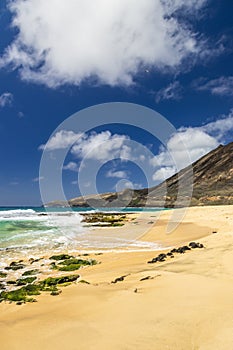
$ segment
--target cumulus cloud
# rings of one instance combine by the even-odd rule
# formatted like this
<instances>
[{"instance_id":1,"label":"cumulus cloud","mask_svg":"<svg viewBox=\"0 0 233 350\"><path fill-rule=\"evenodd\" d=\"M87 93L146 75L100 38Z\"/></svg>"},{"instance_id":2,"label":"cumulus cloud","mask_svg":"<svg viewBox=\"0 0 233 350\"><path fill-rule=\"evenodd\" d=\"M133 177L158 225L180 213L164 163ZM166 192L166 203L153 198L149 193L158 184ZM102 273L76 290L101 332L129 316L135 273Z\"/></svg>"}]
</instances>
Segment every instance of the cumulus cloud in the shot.
<instances>
[{"instance_id":1,"label":"cumulus cloud","mask_svg":"<svg viewBox=\"0 0 233 350\"><path fill-rule=\"evenodd\" d=\"M223 76L216 79L208 80L204 78L199 79L193 83L194 88L199 91L209 91L212 95L227 96L233 96L233 76L231 76L225 77Z\"/></svg>"},{"instance_id":2,"label":"cumulus cloud","mask_svg":"<svg viewBox=\"0 0 233 350\"><path fill-rule=\"evenodd\" d=\"M112 135L110 131L104 131L99 133L93 132L89 134L85 133L76 133L72 131L64 130L60 130L51 137L46 144L39 145L39 150L49 151L53 151L61 149L67 149L68 153L70 151L73 156L78 159L92 159L100 161L106 161L110 159L119 158L129 158L131 154L131 149L127 142L131 139L126 135L122 135L114 134ZM74 162L70 162L62 168L62 169L75 171L78 169L78 165Z\"/></svg>"},{"instance_id":3,"label":"cumulus cloud","mask_svg":"<svg viewBox=\"0 0 233 350\"><path fill-rule=\"evenodd\" d=\"M206 50L206 44L194 30L189 19L194 17L207 1L203 0L148 0L144 1L126 0L69 0L69 6L66 0L15 0L9 2L8 6L13 15L12 25L17 29L17 34L0 59L0 66L10 65L14 69L18 69L23 80L43 83L50 87L56 87L63 84L73 84L80 85L83 81L90 80L111 85L132 85L135 75L144 67L155 68L160 70L176 68L187 58L195 60L198 55Z\"/></svg>"},{"instance_id":4,"label":"cumulus cloud","mask_svg":"<svg viewBox=\"0 0 233 350\"><path fill-rule=\"evenodd\" d=\"M125 180L120 180L114 187L113 189L118 192L125 191L123 190L130 189L142 189L143 187L143 185L139 183L132 182L129 180L127 180L123 179Z\"/></svg>"},{"instance_id":5,"label":"cumulus cloud","mask_svg":"<svg viewBox=\"0 0 233 350\"><path fill-rule=\"evenodd\" d=\"M11 106L13 101L13 94L9 92L4 92L4 93L0 95L0 107L2 107L2 108L7 106Z\"/></svg>"},{"instance_id":6,"label":"cumulus cloud","mask_svg":"<svg viewBox=\"0 0 233 350\"><path fill-rule=\"evenodd\" d=\"M233 108L228 115L224 115L220 118L217 120L209 123L201 127L204 131L210 134L216 138L219 142L225 143L226 140L229 133L230 134L232 138L233 124Z\"/></svg>"},{"instance_id":7,"label":"cumulus cloud","mask_svg":"<svg viewBox=\"0 0 233 350\"><path fill-rule=\"evenodd\" d=\"M111 178L118 178L123 179L128 177L127 172L125 171L110 170L106 173L106 177Z\"/></svg>"},{"instance_id":8,"label":"cumulus cloud","mask_svg":"<svg viewBox=\"0 0 233 350\"><path fill-rule=\"evenodd\" d=\"M153 179L156 183L164 180L197 160L215 148L221 143L226 143L228 135L232 135L233 127L233 109L228 115L224 115L214 121L208 123L199 127L182 127L168 140L167 144L161 147L157 155L146 157L142 154L141 157L145 166L152 167ZM68 162L63 168L65 170L78 171L82 160L94 160L103 163L119 158L123 158L134 161L134 144L130 138L126 135L111 134L111 131L104 131L99 133L93 132L89 134L85 133L80 134L65 130L60 130L49 140L46 146L42 145L40 149L51 151L68 147L68 150L76 160ZM128 172L120 169L116 165L106 173L106 177L120 179L120 182L128 178ZM134 184L134 189L139 184Z\"/></svg>"},{"instance_id":9,"label":"cumulus cloud","mask_svg":"<svg viewBox=\"0 0 233 350\"><path fill-rule=\"evenodd\" d=\"M153 180L157 182L160 182L165 180L170 177L176 173L176 171L175 167L171 166L169 167L163 167L155 171L155 173L153 175Z\"/></svg>"},{"instance_id":10,"label":"cumulus cloud","mask_svg":"<svg viewBox=\"0 0 233 350\"><path fill-rule=\"evenodd\" d=\"M131 149L126 143L129 139L129 137L125 135L120 135L116 134L112 135L110 131L106 131L99 133L93 133L90 135L85 134L82 138L80 138L72 148L71 153L76 157L81 159L85 158L86 159L93 159L101 161L106 161L110 159L119 158L126 158L130 157Z\"/></svg>"},{"instance_id":11,"label":"cumulus cloud","mask_svg":"<svg viewBox=\"0 0 233 350\"><path fill-rule=\"evenodd\" d=\"M218 146L218 141L213 137L198 128L189 128L185 129L180 129L177 133L172 136L165 147L161 147L159 154L154 157L151 161L151 164L157 168L153 176L153 180L157 181L161 181L171 176L180 170L197 160L204 155L210 151Z\"/></svg>"},{"instance_id":12,"label":"cumulus cloud","mask_svg":"<svg viewBox=\"0 0 233 350\"><path fill-rule=\"evenodd\" d=\"M223 116L218 120L209 123L200 127L181 128L168 140L166 147L162 146L159 153L149 161L156 169L153 176L153 180L160 182L173 175L178 171L186 167L217 147L221 143L225 143L228 134L232 134L233 128L233 110L227 115Z\"/></svg>"},{"instance_id":13,"label":"cumulus cloud","mask_svg":"<svg viewBox=\"0 0 233 350\"><path fill-rule=\"evenodd\" d=\"M175 81L171 83L166 87L158 91L155 98L156 102L158 103L163 100L177 100L181 99L183 90L179 82L177 81Z\"/></svg>"},{"instance_id":14,"label":"cumulus cloud","mask_svg":"<svg viewBox=\"0 0 233 350\"><path fill-rule=\"evenodd\" d=\"M63 170L65 170L76 171L74 172L78 171L78 164L74 162L73 163L72 161L67 164L68 165L63 166Z\"/></svg>"},{"instance_id":15,"label":"cumulus cloud","mask_svg":"<svg viewBox=\"0 0 233 350\"><path fill-rule=\"evenodd\" d=\"M61 130L51 137L47 143L48 144L43 144L39 146L39 149L42 150L50 151L60 149L64 149L69 148L76 142L78 138L82 137L84 135L81 133L76 133L72 131L62 130Z\"/></svg>"}]
</instances>

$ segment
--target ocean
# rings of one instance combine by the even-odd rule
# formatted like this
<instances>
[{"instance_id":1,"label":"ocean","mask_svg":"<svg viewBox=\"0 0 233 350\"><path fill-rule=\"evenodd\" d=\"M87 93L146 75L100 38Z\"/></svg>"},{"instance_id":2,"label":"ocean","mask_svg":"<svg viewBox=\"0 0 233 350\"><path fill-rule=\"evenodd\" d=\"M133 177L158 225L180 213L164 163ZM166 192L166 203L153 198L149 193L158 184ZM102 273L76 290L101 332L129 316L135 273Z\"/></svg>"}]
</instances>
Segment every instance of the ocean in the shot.
<instances>
[{"instance_id":1,"label":"ocean","mask_svg":"<svg viewBox=\"0 0 233 350\"><path fill-rule=\"evenodd\" d=\"M95 230L82 223L82 213L103 211L101 208L93 210L89 208L54 208L32 207L0 207L0 250L2 258L6 254L12 253L31 254L35 255L45 251L62 251L67 250L71 251L77 249L111 249L125 247L148 249L156 249L156 244L147 242L136 242L133 236L131 240L125 237L111 236L104 238L96 234ZM161 208L112 208L108 210L104 209L104 211L121 212L131 212L152 211L156 212L161 210Z\"/></svg>"}]
</instances>

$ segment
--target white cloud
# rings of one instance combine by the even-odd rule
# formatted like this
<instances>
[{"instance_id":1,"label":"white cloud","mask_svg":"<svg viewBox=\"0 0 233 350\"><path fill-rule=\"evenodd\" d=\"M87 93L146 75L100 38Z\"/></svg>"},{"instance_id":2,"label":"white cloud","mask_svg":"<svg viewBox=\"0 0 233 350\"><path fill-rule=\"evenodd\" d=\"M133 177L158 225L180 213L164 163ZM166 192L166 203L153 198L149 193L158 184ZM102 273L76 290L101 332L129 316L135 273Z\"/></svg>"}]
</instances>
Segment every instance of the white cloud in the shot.
<instances>
[{"instance_id":1,"label":"white cloud","mask_svg":"<svg viewBox=\"0 0 233 350\"><path fill-rule=\"evenodd\" d=\"M60 130L51 137L45 145L44 144L39 146L40 150L52 151L62 149L70 149L72 154L77 158L81 159L85 158L88 159L105 160L117 158L129 158L131 150L129 146L127 146L126 142L130 138L126 135L120 135L116 134L112 135L110 131L106 131L99 133L94 132L90 134L82 133L76 133L72 131ZM72 162L64 167L64 169L75 170L70 167L77 168L75 163Z\"/></svg>"},{"instance_id":2,"label":"white cloud","mask_svg":"<svg viewBox=\"0 0 233 350\"><path fill-rule=\"evenodd\" d=\"M15 69L19 69L22 79L42 83L52 87L67 83L79 85L84 81L90 79L111 85L128 85L132 83L135 76L143 67L154 67L158 69L177 68L185 58L192 58L194 62L197 55L203 52L204 43L191 27L191 22L187 25L189 18L194 17L206 2L206 0L148 0L144 1L126 0L69 0L69 6L66 0L15 0L9 2L9 8L13 14L13 26L17 28L18 33L13 41L6 49L0 60L0 66L10 65ZM175 16L178 11L179 16Z\"/></svg>"},{"instance_id":3,"label":"white cloud","mask_svg":"<svg viewBox=\"0 0 233 350\"><path fill-rule=\"evenodd\" d=\"M224 115L219 119L213 122L211 122L201 127L201 129L215 137L220 142L224 143L227 135L229 133L231 134L231 138L232 140L233 122L233 108L228 115Z\"/></svg>"},{"instance_id":4,"label":"white cloud","mask_svg":"<svg viewBox=\"0 0 233 350\"><path fill-rule=\"evenodd\" d=\"M166 179L173 175L178 171L184 168L190 164L194 162L218 146L219 144L218 140L212 136L208 134L200 128L181 128L176 134L171 137L167 144L167 148L162 147L159 154L154 157L151 161L151 164L157 168L153 176L153 181L161 181Z\"/></svg>"},{"instance_id":5,"label":"white cloud","mask_svg":"<svg viewBox=\"0 0 233 350\"><path fill-rule=\"evenodd\" d=\"M228 133L230 136L230 141L232 141L233 121L233 110L231 110L229 114L221 116L221 118L213 122L208 123L200 127L193 127L185 128L183 127L177 130L177 133L172 136L167 143L166 147L162 146L159 153L150 160L150 164L156 168L155 172L153 176L153 181L161 181L173 175L180 170L199 159L206 154L217 147L221 143L228 141Z\"/></svg>"},{"instance_id":6,"label":"white cloud","mask_svg":"<svg viewBox=\"0 0 233 350\"><path fill-rule=\"evenodd\" d=\"M195 81L193 85L196 90L201 91L210 91L210 93L214 95L225 96L233 96L233 76L223 77L225 76L223 76L216 79L209 80L202 78Z\"/></svg>"},{"instance_id":7,"label":"white cloud","mask_svg":"<svg viewBox=\"0 0 233 350\"><path fill-rule=\"evenodd\" d=\"M111 178L119 178L123 179L128 177L127 172L125 171L110 170L106 173L106 177Z\"/></svg>"},{"instance_id":8,"label":"white cloud","mask_svg":"<svg viewBox=\"0 0 233 350\"><path fill-rule=\"evenodd\" d=\"M208 152L213 148L217 147L218 143L214 138L198 128L189 128L185 129L181 129L174 135L170 138L167 144L167 148L162 147L159 155L155 156L152 163L156 166L174 166L174 159L176 160L176 164L177 170L179 170L198 159L203 155ZM188 153L188 157L184 155Z\"/></svg>"},{"instance_id":9,"label":"white cloud","mask_svg":"<svg viewBox=\"0 0 233 350\"><path fill-rule=\"evenodd\" d=\"M9 92L6 92L0 95L0 107L2 107L2 108L7 106L11 106L13 101L13 94Z\"/></svg>"},{"instance_id":10,"label":"white cloud","mask_svg":"<svg viewBox=\"0 0 233 350\"><path fill-rule=\"evenodd\" d=\"M175 81L171 83L166 87L158 91L155 98L156 102L158 103L163 100L179 100L182 96L183 89L178 81Z\"/></svg>"},{"instance_id":11,"label":"white cloud","mask_svg":"<svg viewBox=\"0 0 233 350\"><path fill-rule=\"evenodd\" d=\"M63 166L63 170L78 171L78 167L77 163L73 162L69 162L67 165Z\"/></svg>"},{"instance_id":12,"label":"white cloud","mask_svg":"<svg viewBox=\"0 0 233 350\"><path fill-rule=\"evenodd\" d=\"M39 149L42 150L50 151L54 150L70 148L77 140L79 138L83 136L83 134L81 133L74 133L73 131L61 130L51 137L45 145L43 144L39 146Z\"/></svg>"},{"instance_id":13,"label":"white cloud","mask_svg":"<svg viewBox=\"0 0 233 350\"><path fill-rule=\"evenodd\" d=\"M157 182L161 182L170 177L176 173L176 168L171 166L169 167L163 167L159 169L156 171L155 172L153 176L153 180Z\"/></svg>"},{"instance_id":14,"label":"white cloud","mask_svg":"<svg viewBox=\"0 0 233 350\"><path fill-rule=\"evenodd\" d=\"M133 182L129 181L131 180L127 180L123 179L125 180L120 180L114 187L113 189L117 192L119 192L123 191L127 189L141 189L143 188L142 184Z\"/></svg>"},{"instance_id":15,"label":"white cloud","mask_svg":"<svg viewBox=\"0 0 233 350\"><path fill-rule=\"evenodd\" d=\"M42 175L41 177L37 177L31 180L34 182L38 182L44 179L44 178Z\"/></svg>"},{"instance_id":16,"label":"white cloud","mask_svg":"<svg viewBox=\"0 0 233 350\"><path fill-rule=\"evenodd\" d=\"M90 135L85 134L82 138L80 138L72 148L71 153L78 158L83 159L83 158L88 159L93 159L103 161L105 161L117 158L125 158L129 157L131 152L130 147L125 144L129 137L125 135L120 135L116 134L112 135L110 131L105 131L100 133L93 133Z\"/></svg>"}]
</instances>

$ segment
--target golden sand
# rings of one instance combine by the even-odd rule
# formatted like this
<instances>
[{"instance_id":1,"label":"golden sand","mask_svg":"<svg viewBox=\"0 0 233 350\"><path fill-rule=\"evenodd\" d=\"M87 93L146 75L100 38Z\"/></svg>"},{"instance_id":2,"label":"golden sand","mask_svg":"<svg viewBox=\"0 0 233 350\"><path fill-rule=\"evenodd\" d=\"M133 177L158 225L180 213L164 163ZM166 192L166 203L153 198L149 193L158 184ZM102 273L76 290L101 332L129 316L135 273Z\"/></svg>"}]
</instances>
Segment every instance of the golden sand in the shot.
<instances>
[{"instance_id":1,"label":"golden sand","mask_svg":"<svg viewBox=\"0 0 233 350\"><path fill-rule=\"evenodd\" d=\"M38 303L20 305L0 303L0 350L62 350L96 350L100 349L121 350L167 350L233 350L233 256L232 252L233 236L233 206L220 206L218 207L195 207L189 209L183 221L172 234L167 234L165 229L172 211L163 212L152 228L138 240L157 242L167 247L182 245L193 240L204 243L205 249L194 249L183 254L175 254L175 258L154 264L147 264L148 260L158 255L158 251L120 252L107 252L97 257L101 264L80 270L81 277L91 284L77 284L64 288L61 295L54 297L44 294L38 297ZM116 230L132 230L135 226L145 232L147 221L152 219L154 214L146 213L140 216L137 225L130 224ZM112 280L126 274L124 281L113 284ZM143 278L149 276L147 280L139 281Z\"/></svg>"}]
</instances>

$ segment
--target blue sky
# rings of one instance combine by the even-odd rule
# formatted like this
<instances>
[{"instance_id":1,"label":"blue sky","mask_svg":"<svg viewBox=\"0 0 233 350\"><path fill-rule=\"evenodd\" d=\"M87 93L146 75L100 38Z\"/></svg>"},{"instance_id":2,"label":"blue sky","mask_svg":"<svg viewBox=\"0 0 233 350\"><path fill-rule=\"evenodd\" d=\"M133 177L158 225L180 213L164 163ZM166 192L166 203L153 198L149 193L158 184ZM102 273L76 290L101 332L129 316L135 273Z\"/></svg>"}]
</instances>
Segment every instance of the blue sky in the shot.
<instances>
[{"instance_id":1,"label":"blue sky","mask_svg":"<svg viewBox=\"0 0 233 350\"><path fill-rule=\"evenodd\" d=\"M178 168L186 165L180 148L179 137L183 140L193 161L218 145L233 141L233 124L232 99L233 95L232 48L232 23L233 3L229 0L149 0L135 3L131 0L96 0L94 6L92 1L72 0L68 7L66 1L44 0L4 1L0 3L0 132L1 151L0 206L41 204L39 185L39 167L44 145L60 123L73 114L85 108L98 104L110 102L128 102L143 105L161 113L178 131L163 145L145 130L114 124L105 125L88 132L76 143L69 142L75 135L65 133L57 135L54 148L47 148L47 153L61 149L61 135L70 148L64 163L63 184L66 197L70 198L80 194L77 179L81 160L92 147L96 152L91 156L98 159L105 146L108 151L101 156L102 166L96 179L99 192L111 191L129 186L140 188L147 186L148 182L142 170L132 161L118 160L123 148L133 140L147 147L153 155L147 165L152 167L153 175L150 184L157 184L177 170L177 164L172 164L169 153L175 155L179 161ZM112 148L117 137L120 149ZM113 161L108 159L113 156L117 158Z\"/></svg>"}]
</instances>

